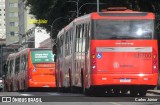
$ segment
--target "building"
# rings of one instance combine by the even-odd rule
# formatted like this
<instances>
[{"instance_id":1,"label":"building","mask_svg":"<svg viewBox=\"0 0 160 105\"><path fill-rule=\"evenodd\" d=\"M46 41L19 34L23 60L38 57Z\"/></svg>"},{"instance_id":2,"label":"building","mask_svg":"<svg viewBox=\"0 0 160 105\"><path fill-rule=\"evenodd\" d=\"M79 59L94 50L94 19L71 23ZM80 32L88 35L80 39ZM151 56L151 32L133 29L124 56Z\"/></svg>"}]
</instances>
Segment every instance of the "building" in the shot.
<instances>
[{"instance_id":1,"label":"building","mask_svg":"<svg viewBox=\"0 0 160 105\"><path fill-rule=\"evenodd\" d=\"M29 7L25 8L25 4L23 0L6 0L5 4L6 6L5 5L6 15L6 45L9 45L16 42L20 42L21 45L23 37L23 36L27 31L28 30L36 25L32 24L29 24L28 21L32 18L34 18L34 16L30 15L29 12Z\"/></svg>"},{"instance_id":2,"label":"building","mask_svg":"<svg viewBox=\"0 0 160 105\"><path fill-rule=\"evenodd\" d=\"M19 26L18 28L19 24L19 20L18 13L19 12L18 5L18 1L20 0L6 0L5 3L5 10L6 16L5 14L6 18L6 45L8 45L16 42L20 40L19 39L18 34L15 33L19 33Z\"/></svg>"},{"instance_id":3,"label":"building","mask_svg":"<svg viewBox=\"0 0 160 105\"><path fill-rule=\"evenodd\" d=\"M25 37L21 40L26 40L20 45L24 45L19 49L30 48L39 48L42 46L40 44L45 40L50 38L50 33L47 32L46 29L39 27L34 27L32 28L27 31Z\"/></svg>"},{"instance_id":4,"label":"building","mask_svg":"<svg viewBox=\"0 0 160 105\"><path fill-rule=\"evenodd\" d=\"M45 40L40 43L40 48L52 48L53 46L53 40L49 38Z\"/></svg>"},{"instance_id":5,"label":"building","mask_svg":"<svg viewBox=\"0 0 160 105\"><path fill-rule=\"evenodd\" d=\"M6 34L5 30L6 32L5 27L5 0L0 0L0 39L5 39L6 37L5 32Z\"/></svg>"},{"instance_id":6,"label":"building","mask_svg":"<svg viewBox=\"0 0 160 105\"><path fill-rule=\"evenodd\" d=\"M29 21L33 19L35 19L33 15L29 14L30 8L29 7L25 7L25 4L23 0L19 0L18 6L19 10L19 44L25 43L23 42L25 41L23 37L24 37L27 31L32 28L35 27L35 24L31 24Z\"/></svg>"}]
</instances>

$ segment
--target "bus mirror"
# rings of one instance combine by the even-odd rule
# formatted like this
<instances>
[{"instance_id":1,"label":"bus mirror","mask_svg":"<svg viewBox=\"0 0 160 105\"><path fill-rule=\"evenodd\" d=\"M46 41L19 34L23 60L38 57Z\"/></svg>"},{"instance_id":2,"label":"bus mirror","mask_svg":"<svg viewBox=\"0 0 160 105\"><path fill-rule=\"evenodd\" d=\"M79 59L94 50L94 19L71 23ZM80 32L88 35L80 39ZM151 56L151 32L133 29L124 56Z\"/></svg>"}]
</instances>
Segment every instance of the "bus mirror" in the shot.
<instances>
[{"instance_id":1,"label":"bus mirror","mask_svg":"<svg viewBox=\"0 0 160 105\"><path fill-rule=\"evenodd\" d=\"M56 54L54 54L54 62L56 62Z\"/></svg>"}]
</instances>

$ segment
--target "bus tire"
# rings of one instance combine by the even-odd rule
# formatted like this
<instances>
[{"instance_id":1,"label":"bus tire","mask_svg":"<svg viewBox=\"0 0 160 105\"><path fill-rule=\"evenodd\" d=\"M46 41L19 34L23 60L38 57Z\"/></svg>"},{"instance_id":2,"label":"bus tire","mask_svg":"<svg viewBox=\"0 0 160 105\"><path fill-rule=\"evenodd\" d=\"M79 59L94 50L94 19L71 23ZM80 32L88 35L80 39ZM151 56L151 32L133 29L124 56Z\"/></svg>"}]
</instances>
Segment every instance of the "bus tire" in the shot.
<instances>
[{"instance_id":1,"label":"bus tire","mask_svg":"<svg viewBox=\"0 0 160 105\"><path fill-rule=\"evenodd\" d=\"M137 90L133 89L130 90L130 95L133 96L133 97L138 95L138 94Z\"/></svg>"},{"instance_id":2,"label":"bus tire","mask_svg":"<svg viewBox=\"0 0 160 105\"><path fill-rule=\"evenodd\" d=\"M91 96L91 89L90 88L86 89L85 87L84 92L84 94L87 96Z\"/></svg>"},{"instance_id":3,"label":"bus tire","mask_svg":"<svg viewBox=\"0 0 160 105\"><path fill-rule=\"evenodd\" d=\"M71 78L72 80L71 74L71 70L69 68L69 90L67 91L71 92L72 90L72 83Z\"/></svg>"},{"instance_id":4,"label":"bus tire","mask_svg":"<svg viewBox=\"0 0 160 105\"><path fill-rule=\"evenodd\" d=\"M147 89L144 89L139 91L139 96L145 96L147 92Z\"/></svg>"},{"instance_id":5,"label":"bus tire","mask_svg":"<svg viewBox=\"0 0 160 105\"><path fill-rule=\"evenodd\" d=\"M84 77L83 79L84 75L83 77L83 71L81 71L81 87L82 85L81 89L81 93L85 93L86 89L85 91L84 81Z\"/></svg>"}]
</instances>

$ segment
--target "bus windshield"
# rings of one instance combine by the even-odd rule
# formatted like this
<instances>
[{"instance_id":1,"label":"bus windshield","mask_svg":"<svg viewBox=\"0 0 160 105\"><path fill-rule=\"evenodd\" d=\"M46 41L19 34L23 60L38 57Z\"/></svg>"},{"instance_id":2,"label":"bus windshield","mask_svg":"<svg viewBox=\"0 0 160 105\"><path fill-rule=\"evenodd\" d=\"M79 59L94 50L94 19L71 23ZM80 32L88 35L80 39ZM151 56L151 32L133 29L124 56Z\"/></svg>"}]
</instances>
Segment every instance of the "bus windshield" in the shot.
<instances>
[{"instance_id":1,"label":"bus windshield","mask_svg":"<svg viewBox=\"0 0 160 105\"><path fill-rule=\"evenodd\" d=\"M31 55L32 63L54 63L54 53L53 55L51 50L33 50L35 51L31 51Z\"/></svg>"},{"instance_id":2,"label":"bus windshield","mask_svg":"<svg viewBox=\"0 0 160 105\"><path fill-rule=\"evenodd\" d=\"M102 39L100 40L107 39L153 39L155 38L154 33L154 21L152 20L95 20L94 22L93 31L94 29L92 39Z\"/></svg>"}]
</instances>

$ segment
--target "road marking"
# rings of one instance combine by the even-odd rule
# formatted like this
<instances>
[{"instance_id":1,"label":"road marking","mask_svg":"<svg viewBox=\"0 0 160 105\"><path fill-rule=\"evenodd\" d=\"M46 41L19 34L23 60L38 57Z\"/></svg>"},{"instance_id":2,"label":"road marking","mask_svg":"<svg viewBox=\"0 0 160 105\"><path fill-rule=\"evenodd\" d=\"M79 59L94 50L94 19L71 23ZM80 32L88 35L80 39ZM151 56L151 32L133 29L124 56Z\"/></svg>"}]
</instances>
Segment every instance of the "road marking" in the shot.
<instances>
[{"instance_id":1,"label":"road marking","mask_svg":"<svg viewBox=\"0 0 160 105\"><path fill-rule=\"evenodd\" d=\"M147 93L146 96L160 96L153 93Z\"/></svg>"},{"instance_id":2,"label":"road marking","mask_svg":"<svg viewBox=\"0 0 160 105\"><path fill-rule=\"evenodd\" d=\"M116 102L108 102L114 105L123 105Z\"/></svg>"},{"instance_id":3,"label":"road marking","mask_svg":"<svg viewBox=\"0 0 160 105\"><path fill-rule=\"evenodd\" d=\"M21 94L19 95L26 96L32 96L34 95L28 94Z\"/></svg>"},{"instance_id":4,"label":"road marking","mask_svg":"<svg viewBox=\"0 0 160 105\"><path fill-rule=\"evenodd\" d=\"M47 93L48 95L59 96L61 95L58 93Z\"/></svg>"}]
</instances>

